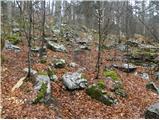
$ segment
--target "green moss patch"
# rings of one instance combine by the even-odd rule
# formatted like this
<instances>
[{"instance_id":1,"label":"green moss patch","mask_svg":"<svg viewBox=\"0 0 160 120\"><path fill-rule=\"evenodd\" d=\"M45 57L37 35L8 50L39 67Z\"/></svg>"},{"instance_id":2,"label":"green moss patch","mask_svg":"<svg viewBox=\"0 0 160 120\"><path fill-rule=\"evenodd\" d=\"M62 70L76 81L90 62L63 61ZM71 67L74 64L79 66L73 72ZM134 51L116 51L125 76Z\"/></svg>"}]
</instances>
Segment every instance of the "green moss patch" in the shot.
<instances>
[{"instance_id":1,"label":"green moss patch","mask_svg":"<svg viewBox=\"0 0 160 120\"><path fill-rule=\"evenodd\" d=\"M107 77L111 77L113 79L111 80L117 81L115 80L119 80L119 76L118 75L115 71L111 70L108 70L104 71L104 76Z\"/></svg>"}]
</instances>

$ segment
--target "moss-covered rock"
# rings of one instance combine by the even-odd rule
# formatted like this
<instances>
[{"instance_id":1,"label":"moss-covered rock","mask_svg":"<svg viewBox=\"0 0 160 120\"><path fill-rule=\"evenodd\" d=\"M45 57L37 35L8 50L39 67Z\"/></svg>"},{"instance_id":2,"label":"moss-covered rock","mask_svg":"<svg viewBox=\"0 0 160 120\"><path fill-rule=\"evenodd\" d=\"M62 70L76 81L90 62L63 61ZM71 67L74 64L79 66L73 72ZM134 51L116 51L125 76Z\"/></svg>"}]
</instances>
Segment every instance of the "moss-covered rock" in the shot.
<instances>
[{"instance_id":1,"label":"moss-covered rock","mask_svg":"<svg viewBox=\"0 0 160 120\"><path fill-rule=\"evenodd\" d=\"M87 90L87 94L91 96L93 98L97 99L98 100L103 94L102 89L100 89L96 84L92 84L94 85L89 86Z\"/></svg>"},{"instance_id":2,"label":"moss-covered rock","mask_svg":"<svg viewBox=\"0 0 160 120\"><path fill-rule=\"evenodd\" d=\"M120 96L123 97L127 97L128 96L125 90L120 88L115 90L115 94Z\"/></svg>"},{"instance_id":3,"label":"moss-covered rock","mask_svg":"<svg viewBox=\"0 0 160 120\"><path fill-rule=\"evenodd\" d=\"M115 81L112 86L112 91L114 91L118 89L123 89L123 85L121 81Z\"/></svg>"},{"instance_id":4,"label":"moss-covered rock","mask_svg":"<svg viewBox=\"0 0 160 120\"><path fill-rule=\"evenodd\" d=\"M44 83L42 83L41 87L36 97L36 99L32 102L35 104L42 101L45 97L45 95L47 91L47 85Z\"/></svg>"},{"instance_id":5,"label":"moss-covered rock","mask_svg":"<svg viewBox=\"0 0 160 120\"><path fill-rule=\"evenodd\" d=\"M96 84L90 85L87 89L87 91L86 91L89 96L91 96L91 98L95 99L102 102L103 103L107 105L111 105L116 103L116 100L110 96L105 93L107 92L104 92L104 87L105 87L104 83L100 81L101 82L99 82Z\"/></svg>"},{"instance_id":6,"label":"moss-covered rock","mask_svg":"<svg viewBox=\"0 0 160 120\"><path fill-rule=\"evenodd\" d=\"M5 39L10 41L11 43L15 45L19 43L20 41L20 39L19 34L14 34L6 36L6 38Z\"/></svg>"},{"instance_id":7,"label":"moss-covered rock","mask_svg":"<svg viewBox=\"0 0 160 120\"><path fill-rule=\"evenodd\" d=\"M117 100L108 95L103 95L100 97L100 101L106 105L111 105L116 103L117 101Z\"/></svg>"},{"instance_id":8,"label":"moss-covered rock","mask_svg":"<svg viewBox=\"0 0 160 120\"><path fill-rule=\"evenodd\" d=\"M110 77L113 78L111 79L115 81L119 80L119 76L118 75L114 70L105 70L104 72L104 76L106 77Z\"/></svg>"},{"instance_id":9,"label":"moss-covered rock","mask_svg":"<svg viewBox=\"0 0 160 120\"><path fill-rule=\"evenodd\" d=\"M149 106L145 112L145 113L144 116L145 114L145 119L159 119L159 102L155 103Z\"/></svg>"},{"instance_id":10,"label":"moss-covered rock","mask_svg":"<svg viewBox=\"0 0 160 120\"><path fill-rule=\"evenodd\" d=\"M127 97L127 94L123 87L123 84L118 75L114 70L105 70L104 73L105 77L110 77L113 82L111 89L113 93L114 92L117 96L118 95L122 97Z\"/></svg>"},{"instance_id":11,"label":"moss-covered rock","mask_svg":"<svg viewBox=\"0 0 160 120\"><path fill-rule=\"evenodd\" d=\"M158 59L156 59L158 56L158 51L155 49L144 49L146 50L140 49L137 49L133 50L128 58L130 61L131 62L135 64L136 65L143 65L145 63L150 64L159 62L158 61Z\"/></svg>"}]
</instances>

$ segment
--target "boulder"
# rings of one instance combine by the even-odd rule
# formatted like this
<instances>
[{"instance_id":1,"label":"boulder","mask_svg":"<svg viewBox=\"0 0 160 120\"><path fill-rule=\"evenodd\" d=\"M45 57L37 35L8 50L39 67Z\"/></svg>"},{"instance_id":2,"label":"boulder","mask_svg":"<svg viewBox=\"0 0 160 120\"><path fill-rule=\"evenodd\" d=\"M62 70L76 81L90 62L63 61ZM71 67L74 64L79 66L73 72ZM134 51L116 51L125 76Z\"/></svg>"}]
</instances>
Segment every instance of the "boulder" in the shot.
<instances>
[{"instance_id":1,"label":"boulder","mask_svg":"<svg viewBox=\"0 0 160 120\"><path fill-rule=\"evenodd\" d=\"M56 59L52 62L54 62L54 67L57 68L64 68L66 63L64 59Z\"/></svg>"},{"instance_id":2,"label":"boulder","mask_svg":"<svg viewBox=\"0 0 160 120\"><path fill-rule=\"evenodd\" d=\"M146 88L155 92L158 94L159 94L159 90L154 83L154 82L151 81L146 84Z\"/></svg>"},{"instance_id":3,"label":"boulder","mask_svg":"<svg viewBox=\"0 0 160 120\"><path fill-rule=\"evenodd\" d=\"M49 37L45 37L45 40L48 41L52 41L57 43L58 42L58 38L55 36L52 37L54 38Z\"/></svg>"},{"instance_id":4,"label":"boulder","mask_svg":"<svg viewBox=\"0 0 160 120\"><path fill-rule=\"evenodd\" d=\"M144 73L140 74L141 78L144 79L148 80L149 79L149 75L147 73Z\"/></svg>"},{"instance_id":5,"label":"boulder","mask_svg":"<svg viewBox=\"0 0 160 120\"><path fill-rule=\"evenodd\" d=\"M157 49L158 51L158 47L152 46L154 45L141 44L138 46L142 49L155 49L156 50Z\"/></svg>"},{"instance_id":6,"label":"boulder","mask_svg":"<svg viewBox=\"0 0 160 120\"><path fill-rule=\"evenodd\" d=\"M81 45L84 45L88 43L90 41L86 38L82 38L78 37L80 38L76 38L76 42Z\"/></svg>"},{"instance_id":7,"label":"boulder","mask_svg":"<svg viewBox=\"0 0 160 120\"><path fill-rule=\"evenodd\" d=\"M35 97L34 103L42 102L46 103L50 98L51 94L51 89L50 80L48 76L46 75L37 75L36 80L36 82L34 88L36 90L37 94L36 99Z\"/></svg>"},{"instance_id":8,"label":"boulder","mask_svg":"<svg viewBox=\"0 0 160 120\"><path fill-rule=\"evenodd\" d=\"M12 31L13 33L20 32L20 28L13 28Z\"/></svg>"},{"instance_id":9,"label":"boulder","mask_svg":"<svg viewBox=\"0 0 160 120\"><path fill-rule=\"evenodd\" d=\"M85 50L91 50L88 45L80 45L80 49Z\"/></svg>"},{"instance_id":10,"label":"boulder","mask_svg":"<svg viewBox=\"0 0 160 120\"><path fill-rule=\"evenodd\" d=\"M136 71L135 75L137 75L141 77L142 79L149 80L149 76L148 73L144 73L140 72L137 73Z\"/></svg>"},{"instance_id":11,"label":"boulder","mask_svg":"<svg viewBox=\"0 0 160 120\"><path fill-rule=\"evenodd\" d=\"M136 50L132 50L130 55L127 56L126 54L126 56L127 60L128 58L130 62L136 64L134 65L138 65L143 66L145 64L149 64L147 63L152 64L157 64L158 62L158 52L155 50L149 49L143 50L145 49L134 49Z\"/></svg>"},{"instance_id":12,"label":"boulder","mask_svg":"<svg viewBox=\"0 0 160 120\"><path fill-rule=\"evenodd\" d=\"M55 43L55 42L50 41L49 40L47 45L48 49L50 49L54 51L61 52L66 52L66 47L65 49L64 45Z\"/></svg>"},{"instance_id":13,"label":"boulder","mask_svg":"<svg viewBox=\"0 0 160 120\"><path fill-rule=\"evenodd\" d=\"M5 42L5 48L9 50L19 51L18 52L21 50L20 47L19 47L15 45L14 45L7 40Z\"/></svg>"},{"instance_id":14,"label":"boulder","mask_svg":"<svg viewBox=\"0 0 160 120\"><path fill-rule=\"evenodd\" d=\"M136 66L135 66L132 64L125 64L119 65L113 64L113 68L114 67L122 71L130 73L130 72L134 72L136 70Z\"/></svg>"},{"instance_id":15,"label":"boulder","mask_svg":"<svg viewBox=\"0 0 160 120\"><path fill-rule=\"evenodd\" d=\"M81 73L75 72L73 73L69 72L65 74L62 76L63 83L66 88L70 90L81 89L83 89L87 87L87 80L83 78L82 77Z\"/></svg>"},{"instance_id":16,"label":"boulder","mask_svg":"<svg viewBox=\"0 0 160 120\"><path fill-rule=\"evenodd\" d=\"M139 43L140 44L138 41L131 39L130 39L124 44L127 45L128 45L132 47L139 47Z\"/></svg>"},{"instance_id":17,"label":"boulder","mask_svg":"<svg viewBox=\"0 0 160 120\"><path fill-rule=\"evenodd\" d=\"M122 44L118 45L117 44L117 49L121 51L126 51L127 50L127 46Z\"/></svg>"},{"instance_id":18,"label":"boulder","mask_svg":"<svg viewBox=\"0 0 160 120\"><path fill-rule=\"evenodd\" d=\"M36 47L38 46L31 48L31 51L34 52L39 52L40 48L41 47Z\"/></svg>"},{"instance_id":19,"label":"boulder","mask_svg":"<svg viewBox=\"0 0 160 120\"><path fill-rule=\"evenodd\" d=\"M157 103L159 102L155 103L149 106L145 112L145 119L159 119L159 103Z\"/></svg>"}]
</instances>

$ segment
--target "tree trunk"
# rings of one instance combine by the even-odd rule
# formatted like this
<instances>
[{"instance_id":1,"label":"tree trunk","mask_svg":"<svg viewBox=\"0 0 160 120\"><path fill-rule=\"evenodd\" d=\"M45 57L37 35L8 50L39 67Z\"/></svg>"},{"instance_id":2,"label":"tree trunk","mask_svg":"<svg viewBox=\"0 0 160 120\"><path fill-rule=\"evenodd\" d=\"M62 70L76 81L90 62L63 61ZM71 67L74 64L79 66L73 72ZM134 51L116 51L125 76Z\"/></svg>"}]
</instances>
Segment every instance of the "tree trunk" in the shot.
<instances>
[{"instance_id":1,"label":"tree trunk","mask_svg":"<svg viewBox=\"0 0 160 120\"><path fill-rule=\"evenodd\" d=\"M30 1L29 4L29 27L28 40L28 73L27 78L28 76L30 80L31 77L31 42L32 36L31 36L32 22L32 1Z\"/></svg>"},{"instance_id":2,"label":"tree trunk","mask_svg":"<svg viewBox=\"0 0 160 120\"><path fill-rule=\"evenodd\" d=\"M41 48L42 48L40 53L40 57L44 56L43 55L44 49L43 51L44 47L43 49L44 45L45 37L45 1L43 1L43 6L42 4L43 10L43 14L42 18L43 16L42 27L42 44Z\"/></svg>"},{"instance_id":3,"label":"tree trunk","mask_svg":"<svg viewBox=\"0 0 160 120\"><path fill-rule=\"evenodd\" d=\"M100 1L99 3L99 8L98 12L99 10L98 15L98 24L99 36L99 40L98 53L97 63L96 68L97 66L97 72L96 79L98 79L99 78L100 68L101 52L101 24L102 14L100 8Z\"/></svg>"},{"instance_id":4,"label":"tree trunk","mask_svg":"<svg viewBox=\"0 0 160 120\"><path fill-rule=\"evenodd\" d=\"M143 10L142 17L142 21L146 20L145 19L144 16L145 18L145 10L144 12L145 8L145 1L143 0L142 3L142 12ZM145 31L145 25L143 25L143 33L142 33L145 37L145 33L146 29Z\"/></svg>"}]
</instances>

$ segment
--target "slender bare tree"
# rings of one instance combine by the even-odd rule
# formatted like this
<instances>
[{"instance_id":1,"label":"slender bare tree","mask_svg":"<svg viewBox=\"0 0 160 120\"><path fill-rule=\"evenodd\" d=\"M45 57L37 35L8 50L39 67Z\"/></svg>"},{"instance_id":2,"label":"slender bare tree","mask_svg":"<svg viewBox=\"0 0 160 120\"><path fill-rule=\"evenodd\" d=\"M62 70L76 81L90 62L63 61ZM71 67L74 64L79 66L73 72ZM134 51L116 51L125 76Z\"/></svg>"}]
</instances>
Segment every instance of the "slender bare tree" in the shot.
<instances>
[{"instance_id":1,"label":"slender bare tree","mask_svg":"<svg viewBox=\"0 0 160 120\"><path fill-rule=\"evenodd\" d=\"M31 35L32 29L32 1L28 1L29 3L29 27L28 31L29 29L28 34L28 73L27 77L31 78L31 45L32 33Z\"/></svg>"}]
</instances>

